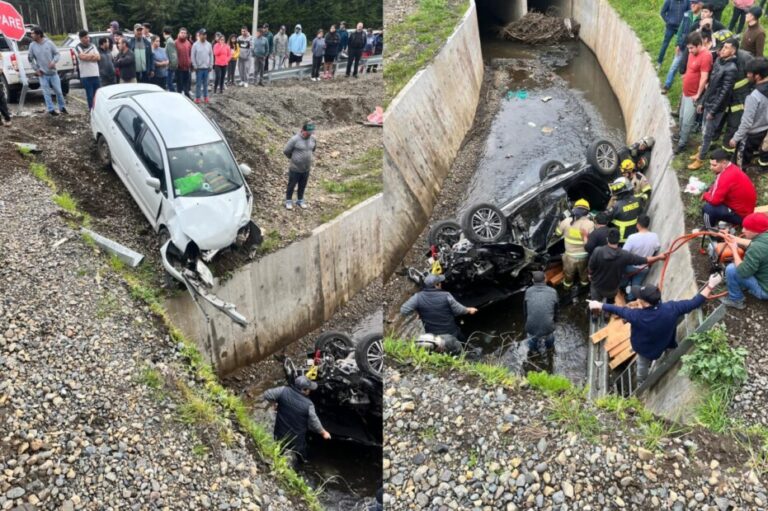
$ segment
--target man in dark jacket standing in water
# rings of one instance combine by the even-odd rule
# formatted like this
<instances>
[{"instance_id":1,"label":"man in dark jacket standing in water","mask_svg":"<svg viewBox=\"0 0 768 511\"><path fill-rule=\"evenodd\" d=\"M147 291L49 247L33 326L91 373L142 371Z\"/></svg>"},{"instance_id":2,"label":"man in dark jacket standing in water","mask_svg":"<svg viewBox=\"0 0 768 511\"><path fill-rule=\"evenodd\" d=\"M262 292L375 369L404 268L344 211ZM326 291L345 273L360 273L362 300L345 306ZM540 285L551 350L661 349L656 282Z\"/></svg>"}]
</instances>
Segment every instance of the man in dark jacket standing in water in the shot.
<instances>
[{"instance_id":1,"label":"man in dark jacket standing in water","mask_svg":"<svg viewBox=\"0 0 768 511\"><path fill-rule=\"evenodd\" d=\"M556 316L559 302L557 291L546 284L544 272L534 271L532 275L533 283L525 292L524 307L526 322L525 327L526 333L529 337L528 346L530 351L537 351L542 349L539 342L544 341L544 350L554 350L554 336Z\"/></svg>"},{"instance_id":2,"label":"man in dark jacket standing in water","mask_svg":"<svg viewBox=\"0 0 768 511\"><path fill-rule=\"evenodd\" d=\"M274 438L279 441L286 441L288 448L294 451L303 459L307 459L307 451L306 434L310 430L322 436L326 441L332 437L323 427L315 411L314 403L308 397L310 392L317 389L317 384L303 375L296 378L293 386L283 386L270 389L264 393L264 399L276 406L277 412L274 430Z\"/></svg>"},{"instance_id":3,"label":"man in dark jacket standing in water","mask_svg":"<svg viewBox=\"0 0 768 511\"><path fill-rule=\"evenodd\" d=\"M407 316L415 312L417 313L423 324L426 333L436 335L452 335L462 342L466 340L455 319L456 316L476 313L477 309L473 307L466 307L459 303L449 292L442 290L442 283L446 278L442 275L434 275L430 274L424 280L424 289L415 294L402 305L400 311L402 315Z\"/></svg>"}]
</instances>

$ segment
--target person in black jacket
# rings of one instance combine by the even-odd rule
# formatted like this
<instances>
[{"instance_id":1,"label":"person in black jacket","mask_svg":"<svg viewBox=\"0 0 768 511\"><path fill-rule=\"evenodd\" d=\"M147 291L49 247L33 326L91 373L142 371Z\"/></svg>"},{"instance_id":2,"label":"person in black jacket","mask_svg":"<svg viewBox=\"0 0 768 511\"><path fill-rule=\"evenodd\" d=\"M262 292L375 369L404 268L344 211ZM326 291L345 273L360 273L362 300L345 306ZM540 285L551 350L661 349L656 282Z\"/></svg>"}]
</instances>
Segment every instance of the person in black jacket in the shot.
<instances>
[{"instance_id":1,"label":"person in black jacket","mask_svg":"<svg viewBox=\"0 0 768 511\"><path fill-rule=\"evenodd\" d=\"M404 317L416 312L423 324L426 333L436 335L452 335L463 343L466 339L455 320L456 316L467 314L473 315L477 312L476 308L463 306L448 292L441 289L442 283L446 278L442 275L429 274L424 280L424 289L410 297L401 307L400 312Z\"/></svg>"},{"instance_id":2,"label":"person in black jacket","mask_svg":"<svg viewBox=\"0 0 768 511\"><path fill-rule=\"evenodd\" d=\"M712 11L714 19L720 21L724 10L728 4L730 0L711 0Z\"/></svg>"},{"instance_id":3,"label":"person in black jacket","mask_svg":"<svg viewBox=\"0 0 768 511\"><path fill-rule=\"evenodd\" d=\"M130 49L127 40L124 38L120 40L119 52L114 61L114 67L119 77L119 83L136 83L136 75L134 55Z\"/></svg>"},{"instance_id":4,"label":"person in black jacket","mask_svg":"<svg viewBox=\"0 0 768 511\"><path fill-rule=\"evenodd\" d=\"M729 104L738 72L735 56L739 45L738 41L734 38L730 38L723 45L719 53L719 57L715 63L702 101L697 107L697 112L704 114L704 126L702 143L698 153L688 167L689 170L698 170L703 166L712 141L718 129L722 122Z\"/></svg>"},{"instance_id":5,"label":"person in black jacket","mask_svg":"<svg viewBox=\"0 0 768 511\"><path fill-rule=\"evenodd\" d=\"M348 58L346 70L346 76L349 77L354 65L353 77L357 77L359 65L363 50L366 44L366 34L363 30L363 23L359 22L356 27L356 31L351 33L348 40Z\"/></svg>"},{"instance_id":6,"label":"person in black jacket","mask_svg":"<svg viewBox=\"0 0 768 511\"><path fill-rule=\"evenodd\" d=\"M326 42L324 57L324 79L331 79L335 74L336 69L335 62L339 53L341 44L341 40L340 36L336 30L336 26L332 25L329 32L325 36L325 44Z\"/></svg>"}]
</instances>

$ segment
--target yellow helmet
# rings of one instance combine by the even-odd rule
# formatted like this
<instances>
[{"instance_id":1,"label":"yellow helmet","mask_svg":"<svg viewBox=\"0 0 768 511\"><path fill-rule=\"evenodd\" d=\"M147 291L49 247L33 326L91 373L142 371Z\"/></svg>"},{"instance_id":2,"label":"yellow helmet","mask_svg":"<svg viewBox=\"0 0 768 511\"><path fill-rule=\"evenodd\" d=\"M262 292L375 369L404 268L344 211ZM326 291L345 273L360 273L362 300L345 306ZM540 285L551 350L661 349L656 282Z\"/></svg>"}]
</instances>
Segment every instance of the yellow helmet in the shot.
<instances>
[{"instance_id":1,"label":"yellow helmet","mask_svg":"<svg viewBox=\"0 0 768 511\"><path fill-rule=\"evenodd\" d=\"M635 166L634 162L630 159L626 159L622 161L621 165L621 169L622 173L631 172L635 171Z\"/></svg>"},{"instance_id":2,"label":"yellow helmet","mask_svg":"<svg viewBox=\"0 0 768 511\"><path fill-rule=\"evenodd\" d=\"M574 207L579 207L584 208L588 210L590 210L590 206L588 201L585 199L581 198L574 203Z\"/></svg>"}]
</instances>

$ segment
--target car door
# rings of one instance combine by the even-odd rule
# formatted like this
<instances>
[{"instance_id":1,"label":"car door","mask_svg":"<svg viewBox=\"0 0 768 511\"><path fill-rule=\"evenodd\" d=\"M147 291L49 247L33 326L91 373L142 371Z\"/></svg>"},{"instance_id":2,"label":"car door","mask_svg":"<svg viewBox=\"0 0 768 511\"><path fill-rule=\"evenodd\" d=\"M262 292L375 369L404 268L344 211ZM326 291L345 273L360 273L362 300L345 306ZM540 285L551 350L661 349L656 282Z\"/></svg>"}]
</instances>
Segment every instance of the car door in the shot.
<instances>
[{"instance_id":1,"label":"car door","mask_svg":"<svg viewBox=\"0 0 768 511\"><path fill-rule=\"evenodd\" d=\"M134 186L135 180L130 178L130 174L135 171L135 167L138 161L135 146L147 125L137 112L128 106L123 106L115 114L109 128L110 132L109 145L113 160L116 164L116 170L119 176L138 203L137 192Z\"/></svg>"},{"instance_id":2,"label":"car door","mask_svg":"<svg viewBox=\"0 0 768 511\"><path fill-rule=\"evenodd\" d=\"M150 129L145 129L136 145L137 157L133 171L128 174L133 181L134 188L138 191L137 196L141 209L155 229L160 214L163 200L167 195L168 190L163 153L157 139ZM161 182L159 191L147 184L147 178L156 178Z\"/></svg>"}]
</instances>

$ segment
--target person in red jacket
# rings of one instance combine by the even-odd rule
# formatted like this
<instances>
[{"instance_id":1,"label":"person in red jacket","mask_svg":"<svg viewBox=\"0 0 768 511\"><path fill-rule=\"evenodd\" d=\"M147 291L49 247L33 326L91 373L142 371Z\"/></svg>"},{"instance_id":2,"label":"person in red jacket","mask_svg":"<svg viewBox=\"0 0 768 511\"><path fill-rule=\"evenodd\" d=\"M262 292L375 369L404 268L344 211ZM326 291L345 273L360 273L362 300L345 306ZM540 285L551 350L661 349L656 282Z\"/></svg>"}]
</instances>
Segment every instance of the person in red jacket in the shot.
<instances>
[{"instance_id":1,"label":"person in red jacket","mask_svg":"<svg viewBox=\"0 0 768 511\"><path fill-rule=\"evenodd\" d=\"M742 219L753 212L756 205L756 192L755 187L748 176L736 165L730 162L729 154L720 148L712 152L710 163L710 167L717 177L714 183L702 197L705 202L703 209L704 222L707 229L717 229L719 221L725 221L733 225L741 225Z\"/></svg>"},{"instance_id":2,"label":"person in red jacket","mask_svg":"<svg viewBox=\"0 0 768 511\"><path fill-rule=\"evenodd\" d=\"M184 27L180 27L178 35L175 43L177 54L178 64L176 72L176 77L177 91L191 98L190 94L191 80L191 52L192 44L188 39L188 30Z\"/></svg>"}]
</instances>

